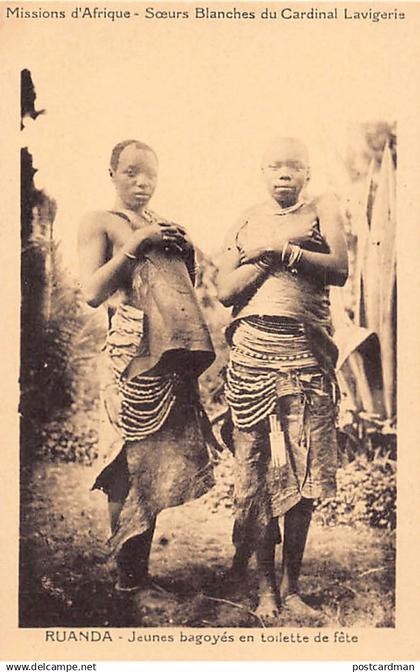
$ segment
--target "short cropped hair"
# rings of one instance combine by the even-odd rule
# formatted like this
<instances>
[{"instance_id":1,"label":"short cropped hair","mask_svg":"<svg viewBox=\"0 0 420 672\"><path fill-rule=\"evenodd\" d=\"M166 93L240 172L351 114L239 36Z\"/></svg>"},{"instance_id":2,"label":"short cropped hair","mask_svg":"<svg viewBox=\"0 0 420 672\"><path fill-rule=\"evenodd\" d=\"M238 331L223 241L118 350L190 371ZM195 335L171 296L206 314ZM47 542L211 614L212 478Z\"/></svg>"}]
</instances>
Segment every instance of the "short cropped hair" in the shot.
<instances>
[{"instance_id":1,"label":"short cropped hair","mask_svg":"<svg viewBox=\"0 0 420 672\"><path fill-rule=\"evenodd\" d=\"M110 166L112 170L116 170L118 167L119 159L122 152L126 147L133 144L139 149L153 153L156 157L155 151L148 145L139 141L134 139L125 140L115 145L112 151L110 161Z\"/></svg>"},{"instance_id":2,"label":"short cropped hair","mask_svg":"<svg viewBox=\"0 0 420 672\"><path fill-rule=\"evenodd\" d=\"M262 163L262 167L266 163L268 159L275 155L277 147L291 146L294 147L304 161L309 167L309 160L308 149L306 145L300 138L285 136L280 136L272 139L269 145L267 146L263 156Z\"/></svg>"}]
</instances>

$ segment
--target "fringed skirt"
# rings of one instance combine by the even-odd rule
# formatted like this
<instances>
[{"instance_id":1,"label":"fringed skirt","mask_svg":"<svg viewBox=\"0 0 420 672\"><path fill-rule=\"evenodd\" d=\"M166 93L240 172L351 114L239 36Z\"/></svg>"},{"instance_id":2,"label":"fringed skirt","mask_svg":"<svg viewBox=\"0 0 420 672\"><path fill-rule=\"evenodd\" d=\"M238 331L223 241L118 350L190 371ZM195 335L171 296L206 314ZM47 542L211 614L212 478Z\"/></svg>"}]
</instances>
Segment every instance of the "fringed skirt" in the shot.
<instances>
[{"instance_id":1,"label":"fringed skirt","mask_svg":"<svg viewBox=\"0 0 420 672\"><path fill-rule=\"evenodd\" d=\"M101 360L101 386L102 406L99 441L100 451L100 472L93 487L104 491L110 500L124 502L115 530L109 542L112 553L117 553L129 538L143 533L153 525L157 514L165 508L173 507L202 496L214 485L213 473L206 445L204 412L199 402L195 381L175 373L156 376L140 376L129 382L122 375L136 345L142 337L142 311L122 304L114 317Z\"/></svg>"},{"instance_id":2,"label":"fringed skirt","mask_svg":"<svg viewBox=\"0 0 420 672\"><path fill-rule=\"evenodd\" d=\"M263 329L264 318L241 322L233 337L233 346L227 374L226 393L233 419L231 435L236 464L235 479L235 520L233 538L237 546L243 545L254 548L275 517L283 515L303 498L313 499L334 496L336 487L337 445L335 420L336 414L336 385L317 366L300 326L269 318L267 330ZM276 415L284 434L286 453L286 464L280 468L272 466L269 433L269 417L272 413ZM291 325L293 338L283 338Z\"/></svg>"}]
</instances>

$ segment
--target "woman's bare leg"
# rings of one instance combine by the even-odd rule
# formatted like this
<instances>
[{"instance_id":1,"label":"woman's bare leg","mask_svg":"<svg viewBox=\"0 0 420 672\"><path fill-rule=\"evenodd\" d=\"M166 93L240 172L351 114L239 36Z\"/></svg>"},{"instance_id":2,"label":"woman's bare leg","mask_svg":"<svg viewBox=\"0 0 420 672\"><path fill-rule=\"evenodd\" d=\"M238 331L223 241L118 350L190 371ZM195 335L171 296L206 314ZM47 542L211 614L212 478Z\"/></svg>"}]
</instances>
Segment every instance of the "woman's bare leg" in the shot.
<instances>
[{"instance_id":1,"label":"woman's bare leg","mask_svg":"<svg viewBox=\"0 0 420 672\"><path fill-rule=\"evenodd\" d=\"M294 614L301 617L318 616L319 614L302 600L299 594L298 584L307 537L313 510L313 500L309 499L303 499L285 514L284 538L282 568L282 576L279 588L280 595L283 607Z\"/></svg>"},{"instance_id":2,"label":"woman's bare leg","mask_svg":"<svg viewBox=\"0 0 420 672\"><path fill-rule=\"evenodd\" d=\"M270 524L266 529L265 533L258 544L256 550L257 569L259 585L258 588L258 604L256 612L261 618L272 618L277 616L279 612L277 599L277 595L275 575L275 553L276 539L274 532L273 525Z\"/></svg>"},{"instance_id":3,"label":"woman's bare leg","mask_svg":"<svg viewBox=\"0 0 420 672\"><path fill-rule=\"evenodd\" d=\"M285 514L282 571L282 576L280 584L280 596L283 598L290 594L298 592L298 583L309 527L311 521L313 508L313 500L307 499L303 499Z\"/></svg>"}]
</instances>

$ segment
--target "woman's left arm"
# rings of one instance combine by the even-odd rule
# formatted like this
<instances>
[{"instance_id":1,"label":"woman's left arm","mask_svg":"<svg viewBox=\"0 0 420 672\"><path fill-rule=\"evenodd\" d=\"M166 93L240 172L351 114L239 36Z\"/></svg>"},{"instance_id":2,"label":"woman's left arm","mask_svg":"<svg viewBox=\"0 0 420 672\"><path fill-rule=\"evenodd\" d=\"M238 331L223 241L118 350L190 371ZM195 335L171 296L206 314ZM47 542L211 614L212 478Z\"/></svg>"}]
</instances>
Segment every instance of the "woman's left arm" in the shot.
<instances>
[{"instance_id":1,"label":"woman's left arm","mask_svg":"<svg viewBox=\"0 0 420 672\"><path fill-rule=\"evenodd\" d=\"M308 275L315 275L327 285L344 286L348 276L348 256L343 224L341 215L337 201L333 196L327 195L319 198L316 204L321 231L329 249L329 253L320 253L302 249L300 259L297 266L298 271ZM298 244L298 240L292 241Z\"/></svg>"}]
</instances>

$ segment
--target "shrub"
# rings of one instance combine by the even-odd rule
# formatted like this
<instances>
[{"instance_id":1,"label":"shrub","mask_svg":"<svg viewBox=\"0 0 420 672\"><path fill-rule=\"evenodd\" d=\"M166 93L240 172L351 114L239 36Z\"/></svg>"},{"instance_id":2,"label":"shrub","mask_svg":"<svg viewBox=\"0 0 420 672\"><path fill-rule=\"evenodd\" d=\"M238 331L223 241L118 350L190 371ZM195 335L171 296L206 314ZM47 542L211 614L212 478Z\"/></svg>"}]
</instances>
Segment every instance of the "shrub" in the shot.
<instances>
[{"instance_id":1,"label":"shrub","mask_svg":"<svg viewBox=\"0 0 420 672\"><path fill-rule=\"evenodd\" d=\"M80 411L75 413L73 406L67 413L56 419L44 424L40 432L39 455L55 462L76 462L91 465L98 456L98 440L97 429L98 421L96 409Z\"/></svg>"},{"instance_id":2,"label":"shrub","mask_svg":"<svg viewBox=\"0 0 420 672\"><path fill-rule=\"evenodd\" d=\"M348 525L367 524L373 527L391 530L396 527L396 462L387 455L381 455L377 452L371 461L365 455L359 455L345 467L339 469L337 473L337 493L335 497L316 502L316 517L325 525L344 524Z\"/></svg>"}]
</instances>

